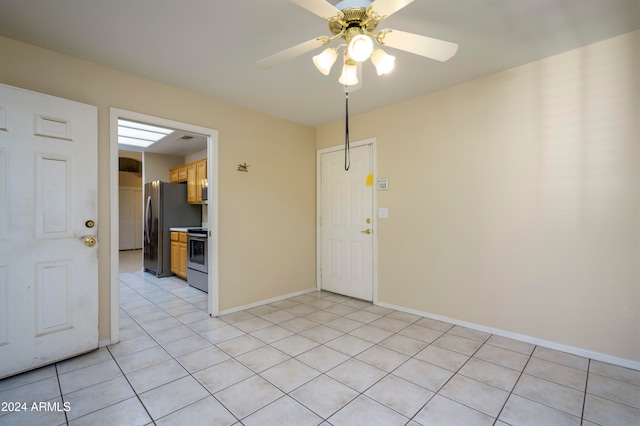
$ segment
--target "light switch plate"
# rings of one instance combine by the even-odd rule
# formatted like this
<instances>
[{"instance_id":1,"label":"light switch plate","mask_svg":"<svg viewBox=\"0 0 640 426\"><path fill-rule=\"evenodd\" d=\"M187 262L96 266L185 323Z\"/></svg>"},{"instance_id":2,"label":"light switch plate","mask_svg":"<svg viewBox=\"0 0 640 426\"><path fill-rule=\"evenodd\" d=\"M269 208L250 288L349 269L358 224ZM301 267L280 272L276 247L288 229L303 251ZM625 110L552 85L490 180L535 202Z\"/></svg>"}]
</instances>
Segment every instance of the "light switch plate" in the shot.
<instances>
[{"instance_id":1,"label":"light switch plate","mask_svg":"<svg viewBox=\"0 0 640 426\"><path fill-rule=\"evenodd\" d=\"M381 218L388 218L388 209L386 208L379 208L379 213L378 217Z\"/></svg>"}]
</instances>

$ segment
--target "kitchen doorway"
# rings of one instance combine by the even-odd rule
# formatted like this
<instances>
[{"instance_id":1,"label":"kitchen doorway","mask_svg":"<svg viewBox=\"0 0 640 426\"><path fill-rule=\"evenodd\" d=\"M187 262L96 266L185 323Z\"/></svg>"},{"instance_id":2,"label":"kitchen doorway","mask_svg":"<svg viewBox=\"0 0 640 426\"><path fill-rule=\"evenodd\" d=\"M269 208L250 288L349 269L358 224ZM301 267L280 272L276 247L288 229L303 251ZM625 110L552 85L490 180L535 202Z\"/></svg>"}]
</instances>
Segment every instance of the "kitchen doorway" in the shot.
<instances>
[{"instance_id":1,"label":"kitchen doorway","mask_svg":"<svg viewBox=\"0 0 640 426\"><path fill-rule=\"evenodd\" d=\"M114 108L110 108L110 217L111 241L110 264L111 279L110 292L111 334L110 345L119 341L119 270L120 254L118 249L120 228L119 159L118 122L122 120L146 124L172 130L186 135L203 136L206 140L206 147L208 187L208 196L206 212L206 220L211 236L208 240L208 253L210 269L209 275L208 312L211 316L216 316L218 312L218 169L218 130L211 129L166 119ZM144 151L144 146L138 150Z\"/></svg>"}]
</instances>

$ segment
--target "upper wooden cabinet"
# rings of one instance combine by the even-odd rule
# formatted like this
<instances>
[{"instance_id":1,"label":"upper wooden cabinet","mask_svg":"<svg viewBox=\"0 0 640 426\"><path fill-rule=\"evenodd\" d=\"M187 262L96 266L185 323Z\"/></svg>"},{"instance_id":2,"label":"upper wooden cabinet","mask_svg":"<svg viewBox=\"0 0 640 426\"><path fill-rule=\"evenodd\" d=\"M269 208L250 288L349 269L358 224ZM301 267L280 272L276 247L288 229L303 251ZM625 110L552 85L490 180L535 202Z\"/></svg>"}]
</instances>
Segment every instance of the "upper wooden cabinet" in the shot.
<instances>
[{"instance_id":1,"label":"upper wooden cabinet","mask_svg":"<svg viewBox=\"0 0 640 426\"><path fill-rule=\"evenodd\" d=\"M202 197L202 189L205 185L207 180L207 159L203 159L187 165L187 174L188 196L188 202L194 204L204 204Z\"/></svg>"},{"instance_id":2,"label":"upper wooden cabinet","mask_svg":"<svg viewBox=\"0 0 640 426\"><path fill-rule=\"evenodd\" d=\"M172 169L170 169L170 182L173 183L186 182L188 177L187 169L187 165L183 165Z\"/></svg>"},{"instance_id":3,"label":"upper wooden cabinet","mask_svg":"<svg viewBox=\"0 0 640 426\"><path fill-rule=\"evenodd\" d=\"M207 159L203 159L178 167L170 169L170 183L187 182L188 190L188 202L192 204L206 204L206 200L203 201L202 196L202 188L206 185L207 179Z\"/></svg>"},{"instance_id":4,"label":"upper wooden cabinet","mask_svg":"<svg viewBox=\"0 0 640 426\"><path fill-rule=\"evenodd\" d=\"M208 186L207 171L207 160L203 159L196 163L196 184L198 188L197 193L197 199L199 203L207 203L207 199L203 200L203 188L206 188Z\"/></svg>"},{"instance_id":5,"label":"upper wooden cabinet","mask_svg":"<svg viewBox=\"0 0 640 426\"><path fill-rule=\"evenodd\" d=\"M191 163L187 165L187 174L188 196L188 202L193 204L197 203L197 187L196 182L197 180L196 163Z\"/></svg>"}]
</instances>

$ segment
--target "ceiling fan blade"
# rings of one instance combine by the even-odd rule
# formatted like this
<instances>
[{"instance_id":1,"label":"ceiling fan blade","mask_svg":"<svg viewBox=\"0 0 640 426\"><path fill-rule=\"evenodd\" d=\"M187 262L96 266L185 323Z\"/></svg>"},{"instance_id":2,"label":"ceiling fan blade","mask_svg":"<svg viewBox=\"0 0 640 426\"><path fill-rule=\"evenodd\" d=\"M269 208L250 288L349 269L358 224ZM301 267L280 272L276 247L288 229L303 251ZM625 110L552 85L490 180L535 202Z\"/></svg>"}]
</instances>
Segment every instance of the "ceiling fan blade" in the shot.
<instances>
[{"instance_id":1,"label":"ceiling fan blade","mask_svg":"<svg viewBox=\"0 0 640 426\"><path fill-rule=\"evenodd\" d=\"M324 0L290 0L294 3L305 9L326 20L336 19L341 19L345 16L341 11L331 4Z\"/></svg>"},{"instance_id":2,"label":"ceiling fan blade","mask_svg":"<svg viewBox=\"0 0 640 426\"><path fill-rule=\"evenodd\" d=\"M321 36L294 46L268 57L257 62L258 68L266 69L287 61L322 46L331 40L325 36Z\"/></svg>"},{"instance_id":3,"label":"ceiling fan blade","mask_svg":"<svg viewBox=\"0 0 640 426\"><path fill-rule=\"evenodd\" d=\"M375 0L369 7L378 15L383 19L391 15L414 1L415 0Z\"/></svg>"},{"instance_id":4,"label":"ceiling fan blade","mask_svg":"<svg viewBox=\"0 0 640 426\"><path fill-rule=\"evenodd\" d=\"M397 30L381 30L378 38L378 42L384 45L443 62L448 60L456 54L458 47L456 43L449 42L424 36Z\"/></svg>"}]
</instances>

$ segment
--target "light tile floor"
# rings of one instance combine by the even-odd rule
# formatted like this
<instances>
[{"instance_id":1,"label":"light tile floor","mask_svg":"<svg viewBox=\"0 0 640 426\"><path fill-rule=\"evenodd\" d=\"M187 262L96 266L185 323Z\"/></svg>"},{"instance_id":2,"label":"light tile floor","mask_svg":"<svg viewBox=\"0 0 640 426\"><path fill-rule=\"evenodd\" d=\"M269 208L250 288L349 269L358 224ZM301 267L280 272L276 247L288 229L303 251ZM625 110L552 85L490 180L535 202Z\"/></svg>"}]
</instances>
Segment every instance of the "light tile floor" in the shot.
<instances>
[{"instance_id":1,"label":"light tile floor","mask_svg":"<svg viewBox=\"0 0 640 426\"><path fill-rule=\"evenodd\" d=\"M211 319L205 312L206 295L173 278L158 279L142 272L121 273L121 342L85 355L0 381L0 402L48 402L69 405L70 411L0 412L0 425L186 425L349 425L467 425L640 425L640 372L381 307L328 292L311 293Z\"/></svg>"}]
</instances>

